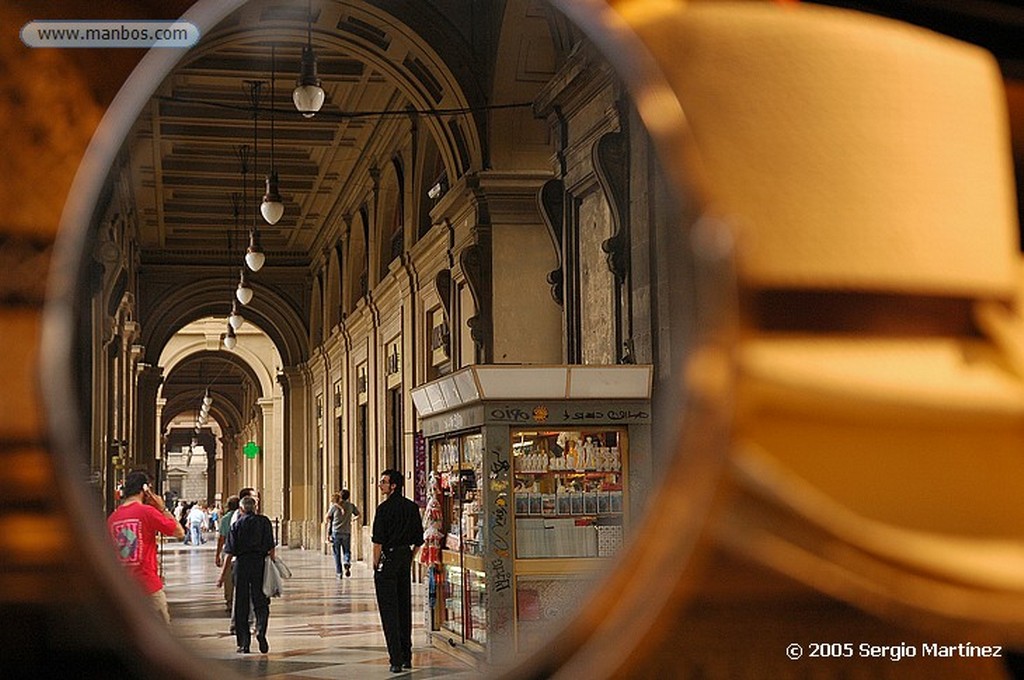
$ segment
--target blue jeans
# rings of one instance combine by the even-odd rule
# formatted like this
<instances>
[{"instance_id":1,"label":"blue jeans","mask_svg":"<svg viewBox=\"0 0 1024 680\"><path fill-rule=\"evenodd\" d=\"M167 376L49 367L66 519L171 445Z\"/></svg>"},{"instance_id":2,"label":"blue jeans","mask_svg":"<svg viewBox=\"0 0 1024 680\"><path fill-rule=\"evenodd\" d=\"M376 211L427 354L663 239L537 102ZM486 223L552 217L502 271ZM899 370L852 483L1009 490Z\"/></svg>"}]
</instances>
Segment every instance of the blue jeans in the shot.
<instances>
[{"instance_id":1,"label":"blue jeans","mask_svg":"<svg viewBox=\"0 0 1024 680\"><path fill-rule=\"evenodd\" d=\"M191 541L193 545L199 545L204 541L202 537L202 525L197 523L195 524L191 524L190 531Z\"/></svg>"},{"instance_id":2,"label":"blue jeans","mask_svg":"<svg viewBox=\"0 0 1024 680\"><path fill-rule=\"evenodd\" d=\"M346 533L332 532L332 547L336 568L336 572L339 576L342 572L342 565L350 565L351 561L351 533ZM342 562L342 553L345 559Z\"/></svg>"}]
</instances>

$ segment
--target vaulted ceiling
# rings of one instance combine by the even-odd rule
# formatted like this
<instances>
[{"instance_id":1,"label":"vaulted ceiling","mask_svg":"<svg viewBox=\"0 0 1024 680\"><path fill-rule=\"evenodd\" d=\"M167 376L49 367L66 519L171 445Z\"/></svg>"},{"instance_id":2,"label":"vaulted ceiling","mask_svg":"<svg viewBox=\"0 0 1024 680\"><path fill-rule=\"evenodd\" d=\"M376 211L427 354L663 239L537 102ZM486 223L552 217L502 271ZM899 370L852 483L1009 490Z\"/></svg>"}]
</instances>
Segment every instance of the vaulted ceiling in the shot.
<instances>
[{"instance_id":1,"label":"vaulted ceiling","mask_svg":"<svg viewBox=\"0 0 1024 680\"><path fill-rule=\"evenodd\" d=\"M126 166L122 182L129 187L139 232L144 305L156 306L168 289L205 279L222 288L225 315L270 163L270 137L273 118L273 158L285 203L284 218L272 227L257 218L268 263L259 278L279 295L276 307L253 311L271 333L276 324L297 323L293 341L282 328L277 338L288 363L300 357L299 345L312 264L346 227L346 219L370 191L369 169L387 164L389 144L411 126L410 110L419 111L421 129L436 139L446 166L455 174L466 169L450 124L453 120L486 142L486 117L467 110L489 104L488 87L497 59L497 38L506 1L482 3L465 0L255 0L240 7L185 55L139 117L125 150ZM835 0L824 3L888 15L980 44L995 53L1008 79L1018 167L1024 167L1024 41L1024 12L1011 2L958 3L945 0ZM303 47L309 39L314 46L327 99L321 112L311 119L301 116L290 103ZM187 395L202 368L184 365L170 378ZM253 158L254 110L247 82L262 81L257 121L258 155ZM248 146L250 173L244 185L239 147ZM161 345L169 329L142 323ZM193 309L214 310L213 303L193 298L189 303ZM544 1L531 0L530 12L550 12ZM184 310L173 319L158 316L161 325L182 324Z\"/></svg>"},{"instance_id":2,"label":"vaulted ceiling","mask_svg":"<svg viewBox=\"0 0 1024 680\"><path fill-rule=\"evenodd\" d=\"M480 73L467 69L473 41L453 27L438 3L421 3L417 11L397 19L368 3L321 2L312 4L261 0L246 4L201 39L159 89L134 128L130 149L130 178L144 263L222 264L240 262L271 165L271 154L280 177L285 216L273 227L257 219L265 250L272 254L271 264L306 264L324 244L325 231L338 233L342 212L349 211L369 192L368 169L388 163L388 142L410 128L409 110L428 116L422 127L435 135L444 130L430 115L437 110L465 109L479 100ZM327 96L322 111L312 118L304 118L291 103L302 52L309 40L318 55L318 73ZM431 52L428 36L454 35L443 56L453 61L450 65ZM248 155L248 177L243 184L241 146ZM258 84L255 108L252 82ZM477 124L463 113L463 123Z\"/></svg>"},{"instance_id":3,"label":"vaulted ceiling","mask_svg":"<svg viewBox=\"0 0 1024 680\"><path fill-rule=\"evenodd\" d=\"M136 204L143 263L236 264L242 254L270 164L271 117L274 131L274 163L280 175L286 214L274 227L259 222L264 248L273 254L271 264L307 265L331 235L341 229L342 216L367 192L367 168L388 162L382 151L388 140L410 126L406 110L430 111L487 104L487 81L496 59L495 42L505 2L479 3L456 0L313 2L302 0L255 0L240 7L189 52L140 117L129 148L132 197ZM825 4L852 7L914 22L979 44L993 51L1010 79L1024 79L1024 10L1009 2L957 3L940 0L830 0ZM326 99L322 112L313 118L302 118L290 101L307 35L307 19L311 20L311 41L317 52ZM262 82L258 116L258 158L253 159L253 107L246 81ZM239 146L249 147L251 171L243 193ZM236 224L232 193L244 209ZM464 115L463 124L480 125L483 119ZM444 135L444 127L432 120L431 134Z\"/></svg>"}]
</instances>

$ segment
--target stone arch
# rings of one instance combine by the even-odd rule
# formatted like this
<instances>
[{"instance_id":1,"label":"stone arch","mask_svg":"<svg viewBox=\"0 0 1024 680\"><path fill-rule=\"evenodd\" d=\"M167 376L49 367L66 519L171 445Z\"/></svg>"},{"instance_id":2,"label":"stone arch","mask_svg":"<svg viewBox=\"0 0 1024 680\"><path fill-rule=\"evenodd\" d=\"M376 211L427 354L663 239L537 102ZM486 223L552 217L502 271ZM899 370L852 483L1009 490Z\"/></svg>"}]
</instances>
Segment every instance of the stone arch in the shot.
<instances>
[{"instance_id":1,"label":"stone arch","mask_svg":"<svg viewBox=\"0 0 1024 680\"><path fill-rule=\"evenodd\" d=\"M554 42L548 17L536 12L529 2L507 2L496 54L506 55L496 63L489 103L500 105L536 100L543 87L554 77L559 57L558 48ZM492 167L524 169L550 169L551 141L547 125L528 108L508 108L492 110L490 132L487 142Z\"/></svg>"},{"instance_id":2,"label":"stone arch","mask_svg":"<svg viewBox=\"0 0 1024 680\"><path fill-rule=\"evenodd\" d=\"M377 221L378 243L377 249L378 257L378 281L386 276L390 263L404 251L404 173L400 158L396 157L383 168L381 176ZM399 239L403 240L399 243L395 243Z\"/></svg>"},{"instance_id":3,"label":"stone arch","mask_svg":"<svg viewBox=\"0 0 1024 680\"><path fill-rule=\"evenodd\" d=\"M248 375L259 388L262 397L273 396L275 381L275 366L267 366L257 354L240 342L233 350L210 351L209 345L198 337L193 341L189 341L171 350L166 350L161 353L159 364L164 370L165 381L169 380L177 367L197 357L214 355L236 366ZM163 392L161 387L158 396Z\"/></svg>"},{"instance_id":4,"label":"stone arch","mask_svg":"<svg viewBox=\"0 0 1024 680\"><path fill-rule=\"evenodd\" d=\"M342 272L339 248L332 248L328 253L326 269L326 277L323 296L323 314L325 326L325 337L329 335L331 330L337 326L340 322L342 283Z\"/></svg>"},{"instance_id":5,"label":"stone arch","mask_svg":"<svg viewBox=\"0 0 1024 680\"><path fill-rule=\"evenodd\" d=\"M324 329L323 298L322 294L323 288L323 277L322 273L318 273L313 280L311 288L311 294L309 328L309 343L311 347L316 347L322 343L324 336Z\"/></svg>"},{"instance_id":6,"label":"stone arch","mask_svg":"<svg viewBox=\"0 0 1024 680\"><path fill-rule=\"evenodd\" d=\"M207 317L226 317L231 302L227 291L233 290L236 278L214 280L208 279L192 282L183 286L170 284L146 300L140 322L143 329L142 337L148 363L157 363L161 351L175 333L189 323ZM251 322L265 332L277 348L285 365L296 365L309 357L309 347L305 321L298 312L299 307L275 288L257 281L250 280L249 284L255 292L252 302L241 309L247 323Z\"/></svg>"},{"instance_id":7,"label":"stone arch","mask_svg":"<svg viewBox=\"0 0 1024 680\"><path fill-rule=\"evenodd\" d=\"M364 208L352 217L349 231L347 271L346 275L348 295L346 307L346 312L351 312L360 298L365 295L368 285L367 234L369 227L367 220L369 216Z\"/></svg>"}]
</instances>

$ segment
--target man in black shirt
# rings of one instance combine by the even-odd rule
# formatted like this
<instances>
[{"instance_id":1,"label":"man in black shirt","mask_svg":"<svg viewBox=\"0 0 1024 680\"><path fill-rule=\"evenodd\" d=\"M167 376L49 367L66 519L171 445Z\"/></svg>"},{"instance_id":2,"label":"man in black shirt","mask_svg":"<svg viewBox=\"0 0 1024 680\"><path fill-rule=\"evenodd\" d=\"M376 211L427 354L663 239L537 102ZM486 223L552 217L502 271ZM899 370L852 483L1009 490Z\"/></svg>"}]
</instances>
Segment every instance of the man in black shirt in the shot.
<instances>
[{"instance_id":1,"label":"man in black shirt","mask_svg":"<svg viewBox=\"0 0 1024 680\"><path fill-rule=\"evenodd\" d=\"M412 666L411 564L416 552L423 543L423 532L419 509L416 503L402 496L404 478L400 472L390 469L383 472L379 481L379 489L387 497L377 508L372 529L374 580L377 601L390 660L390 671L396 673Z\"/></svg>"},{"instance_id":2,"label":"man in black shirt","mask_svg":"<svg viewBox=\"0 0 1024 680\"><path fill-rule=\"evenodd\" d=\"M236 560L234 598L234 627L239 653L249 653L251 640L248 622L250 600L253 605L256 621L256 636L261 653L268 653L269 645L266 637L269 615L269 599L262 590L265 558L269 555L273 559L275 552L275 544L272 526L268 518L256 513L256 498L249 496L241 499L238 512L243 514L232 524L224 549L225 556L224 566L217 585L221 586L231 566L232 559Z\"/></svg>"}]
</instances>

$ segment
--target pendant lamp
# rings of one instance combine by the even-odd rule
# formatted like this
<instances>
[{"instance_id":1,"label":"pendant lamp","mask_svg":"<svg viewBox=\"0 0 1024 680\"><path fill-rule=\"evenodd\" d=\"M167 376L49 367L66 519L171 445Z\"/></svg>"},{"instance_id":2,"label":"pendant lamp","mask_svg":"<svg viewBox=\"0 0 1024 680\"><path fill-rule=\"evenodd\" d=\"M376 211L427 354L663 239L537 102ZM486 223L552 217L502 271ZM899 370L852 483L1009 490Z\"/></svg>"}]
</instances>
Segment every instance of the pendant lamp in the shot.
<instances>
[{"instance_id":1,"label":"pendant lamp","mask_svg":"<svg viewBox=\"0 0 1024 680\"><path fill-rule=\"evenodd\" d=\"M244 322L244 318L240 313L238 309L238 300L234 299L232 302L232 307L230 315L228 317L228 322L232 328L236 331L241 327ZM211 398L208 395L204 399L204 404L206 400Z\"/></svg>"},{"instance_id":2,"label":"pendant lamp","mask_svg":"<svg viewBox=\"0 0 1024 680\"><path fill-rule=\"evenodd\" d=\"M265 254L262 249L259 242L259 235L257 229L250 230L250 241L246 252L245 259L246 265L254 272L260 271L265 262ZM247 302L242 303L247 305ZM264 206L268 204L264 203Z\"/></svg>"},{"instance_id":3,"label":"pendant lamp","mask_svg":"<svg viewBox=\"0 0 1024 680\"><path fill-rule=\"evenodd\" d=\"M272 61L270 106L271 140L271 156L270 169L266 178L266 189L260 208L264 220L271 225L276 224L284 214L284 207L279 189L279 179L275 162L275 118L274 107L275 103L276 59L276 52L272 46Z\"/></svg>"},{"instance_id":4,"label":"pendant lamp","mask_svg":"<svg viewBox=\"0 0 1024 680\"><path fill-rule=\"evenodd\" d=\"M321 86L321 82L317 76L317 60L311 42L311 30L312 16L311 4L308 8L307 22L307 44L303 49L300 70L300 74L293 92L293 102L296 108L304 117L311 118L320 110L324 102L325 94Z\"/></svg>"},{"instance_id":5,"label":"pendant lamp","mask_svg":"<svg viewBox=\"0 0 1024 680\"><path fill-rule=\"evenodd\" d=\"M245 270L241 268L239 283L235 293L236 294L236 298L241 304L246 305L252 300L254 292L247 284L245 276ZM232 327L231 331L233 336L234 329Z\"/></svg>"},{"instance_id":6,"label":"pendant lamp","mask_svg":"<svg viewBox=\"0 0 1024 680\"><path fill-rule=\"evenodd\" d=\"M233 328L229 324L225 335L223 341L225 348L229 350L233 350L237 343L237 339Z\"/></svg>"}]
</instances>

